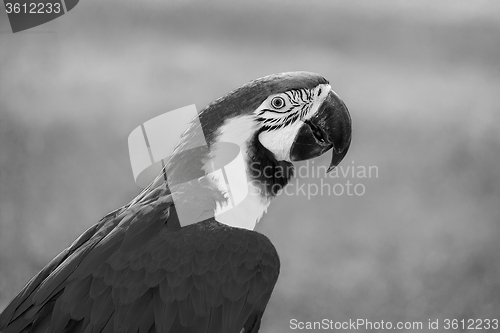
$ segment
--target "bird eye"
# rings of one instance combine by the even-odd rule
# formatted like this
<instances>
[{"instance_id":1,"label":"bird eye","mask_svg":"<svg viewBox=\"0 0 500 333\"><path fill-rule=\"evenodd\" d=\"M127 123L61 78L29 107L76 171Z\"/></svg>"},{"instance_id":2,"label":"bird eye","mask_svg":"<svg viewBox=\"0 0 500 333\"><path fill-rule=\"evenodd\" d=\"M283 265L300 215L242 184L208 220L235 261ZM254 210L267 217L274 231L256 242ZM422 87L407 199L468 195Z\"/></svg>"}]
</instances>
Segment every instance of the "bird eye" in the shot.
<instances>
[{"instance_id":1,"label":"bird eye","mask_svg":"<svg viewBox=\"0 0 500 333\"><path fill-rule=\"evenodd\" d=\"M285 100L281 97L274 97L271 101L271 106L276 109L280 109L284 107L285 105Z\"/></svg>"}]
</instances>

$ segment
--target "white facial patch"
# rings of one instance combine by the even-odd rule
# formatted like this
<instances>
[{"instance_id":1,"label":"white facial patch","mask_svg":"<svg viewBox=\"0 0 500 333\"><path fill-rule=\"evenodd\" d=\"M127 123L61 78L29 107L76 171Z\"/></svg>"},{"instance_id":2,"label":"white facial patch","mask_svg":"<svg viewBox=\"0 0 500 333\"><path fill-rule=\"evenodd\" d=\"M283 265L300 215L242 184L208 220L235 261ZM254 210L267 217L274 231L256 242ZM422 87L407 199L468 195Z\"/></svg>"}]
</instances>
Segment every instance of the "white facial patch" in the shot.
<instances>
[{"instance_id":1,"label":"white facial patch","mask_svg":"<svg viewBox=\"0 0 500 333\"><path fill-rule=\"evenodd\" d=\"M259 140L263 146L272 152L277 160L282 160L289 161L290 150L298 132L305 120L309 119L317 113L321 105L331 90L330 84L321 84L312 89L304 89L294 90L270 96L260 105L254 113L264 129L259 135ZM276 99L280 99L280 103L276 103Z\"/></svg>"},{"instance_id":2,"label":"white facial patch","mask_svg":"<svg viewBox=\"0 0 500 333\"><path fill-rule=\"evenodd\" d=\"M294 140L300 128L303 124L303 121L299 120L290 125L277 129L270 131L264 131L260 133L258 138L262 145L272 152L277 160L290 161L289 154Z\"/></svg>"}]
</instances>

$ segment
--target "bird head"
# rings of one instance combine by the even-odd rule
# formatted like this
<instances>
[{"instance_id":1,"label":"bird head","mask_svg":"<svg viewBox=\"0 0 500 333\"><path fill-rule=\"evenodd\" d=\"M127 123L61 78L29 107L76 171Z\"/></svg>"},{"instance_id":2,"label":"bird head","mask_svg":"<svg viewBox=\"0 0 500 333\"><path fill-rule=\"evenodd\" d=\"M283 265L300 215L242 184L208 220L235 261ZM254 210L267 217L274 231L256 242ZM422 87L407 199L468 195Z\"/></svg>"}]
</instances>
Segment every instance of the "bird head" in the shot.
<instances>
[{"instance_id":1,"label":"bird head","mask_svg":"<svg viewBox=\"0 0 500 333\"><path fill-rule=\"evenodd\" d=\"M236 143L250 154L266 155L280 162L289 162L307 160L321 155L332 149L332 157L328 171L332 170L346 156L351 140L351 119L346 106L331 88L328 81L318 74L307 72L289 72L268 76L252 81L216 100L200 112L200 119L209 145L223 141Z\"/></svg>"},{"instance_id":2,"label":"bird head","mask_svg":"<svg viewBox=\"0 0 500 333\"><path fill-rule=\"evenodd\" d=\"M319 156L332 149L333 153L329 168L329 171L339 164L347 152L351 139L351 121L347 108L340 98L335 94L326 80L316 74L300 72L298 73L287 73L277 77L278 82L286 82L282 88L277 87L277 91L265 99L253 113L257 116L257 120L260 124L258 139L264 147L271 151L278 160L291 161L307 160Z\"/></svg>"},{"instance_id":3,"label":"bird head","mask_svg":"<svg viewBox=\"0 0 500 333\"><path fill-rule=\"evenodd\" d=\"M293 174L293 162L311 159L332 151L332 156L328 171L336 167L347 153L351 140L351 119L346 106L334 92L326 79L318 74L307 72L288 72L268 76L254 80L217 99L201 110L198 116L202 129L192 127L186 131L179 145L181 151L182 145L197 140L196 136L203 136L207 144L207 150L199 154L183 155L178 158L173 157L168 174L185 174L186 170L199 169L207 170L207 166L225 152L222 143L229 142L239 146L246 165L247 175L254 188L259 188L261 210L255 205L241 208L244 212L239 215L248 215L250 211L262 211L250 220L258 220L266 210L270 200L288 183ZM233 209L231 214L239 214L237 209Z\"/></svg>"}]
</instances>

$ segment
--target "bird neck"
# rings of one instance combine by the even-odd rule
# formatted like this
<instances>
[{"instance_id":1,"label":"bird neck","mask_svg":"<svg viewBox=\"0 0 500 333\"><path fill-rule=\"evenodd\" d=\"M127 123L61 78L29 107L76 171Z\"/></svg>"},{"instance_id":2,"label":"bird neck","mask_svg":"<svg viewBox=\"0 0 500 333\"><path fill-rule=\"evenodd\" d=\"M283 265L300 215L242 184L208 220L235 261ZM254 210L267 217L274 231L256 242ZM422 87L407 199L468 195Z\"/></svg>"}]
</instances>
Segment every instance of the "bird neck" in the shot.
<instances>
[{"instance_id":1,"label":"bird neck","mask_svg":"<svg viewBox=\"0 0 500 333\"><path fill-rule=\"evenodd\" d=\"M232 177L212 177L215 186L228 197L227 201L218 204L215 212L216 218L219 222L233 226L253 230L266 211L270 202L288 182L293 175L293 166L290 162L282 161L277 161L273 154L262 145L258 139L257 124L252 116L242 116L225 121L217 132L217 136L210 148L207 161L204 167L207 172L207 165L227 154L227 150L223 144L228 142L236 145L240 151L242 160L241 167L243 173L232 178L233 182L229 181ZM236 197L244 198L238 203ZM232 166L231 170L236 169Z\"/></svg>"},{"instance_id":2,"label":"bird neck","mask_svg":"<svg viewBox=\"0 0 500 333\"><path fill-rule=\"evenodd\" d=\"M224 121L223 125L209 135L206 144L193 148L191 143L199 141L204 134L199 127L192 126L186 131L166 167L167 182L179 216L181 226L195 223L207 218L214 217L220 222L235 227L253 230L266 211L271 201L289 181L293 174L293 165L289 162L277 160L272 153L261 144L258 138L257 124L252 116L241 116ZM237 153L234 160L228 161L228 144L236 147Z\"/></svg>"}]
</instances>

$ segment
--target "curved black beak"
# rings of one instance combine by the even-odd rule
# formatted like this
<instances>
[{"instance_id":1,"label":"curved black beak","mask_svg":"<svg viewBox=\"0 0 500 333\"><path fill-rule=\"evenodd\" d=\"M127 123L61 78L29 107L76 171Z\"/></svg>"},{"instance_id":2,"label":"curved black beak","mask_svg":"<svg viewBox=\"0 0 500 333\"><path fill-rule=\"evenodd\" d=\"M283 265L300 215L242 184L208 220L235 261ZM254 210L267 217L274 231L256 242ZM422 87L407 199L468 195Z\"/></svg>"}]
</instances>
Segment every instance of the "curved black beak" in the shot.
<instances>
[{"instance_id":1,"label":"curved black beak","mask_svg":"<svg viewBox=\"0 0 500 333\"><path fill-rule=\"evenodd\" d=\"M351 140L352 125L350 115L346 106L340 98L331 90L315 115L308 120L304 121L304 125L300 128L290 151L290 160L297 161L305 160L320 156L329 150L333 148L333 154L330 165L327 171L329 172L335 168L341 161L347 153Z\"/></svg>"}]
</instances>

